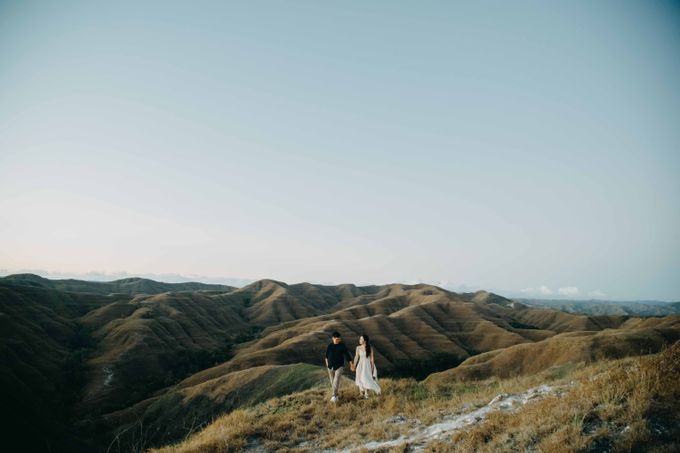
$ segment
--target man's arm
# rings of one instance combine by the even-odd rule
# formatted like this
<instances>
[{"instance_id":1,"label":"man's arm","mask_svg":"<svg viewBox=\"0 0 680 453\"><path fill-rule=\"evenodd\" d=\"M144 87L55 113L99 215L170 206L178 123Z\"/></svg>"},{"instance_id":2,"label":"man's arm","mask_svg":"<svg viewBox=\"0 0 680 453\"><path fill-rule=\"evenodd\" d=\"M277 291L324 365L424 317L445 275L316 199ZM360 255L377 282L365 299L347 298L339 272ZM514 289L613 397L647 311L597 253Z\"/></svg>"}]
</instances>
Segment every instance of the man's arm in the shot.
<instances>
[{"instance_id":1,"label":"man's arm","mask_svg":"<svg viewBox=\"0 0 680 453\"><path fill-rule=\"evenodd\" d=\"M330 349L330 345L328 345L326 351L325 358L325 362L327 369L329 365L328 360L329 353Z\"/></svg>"}]
</instances>

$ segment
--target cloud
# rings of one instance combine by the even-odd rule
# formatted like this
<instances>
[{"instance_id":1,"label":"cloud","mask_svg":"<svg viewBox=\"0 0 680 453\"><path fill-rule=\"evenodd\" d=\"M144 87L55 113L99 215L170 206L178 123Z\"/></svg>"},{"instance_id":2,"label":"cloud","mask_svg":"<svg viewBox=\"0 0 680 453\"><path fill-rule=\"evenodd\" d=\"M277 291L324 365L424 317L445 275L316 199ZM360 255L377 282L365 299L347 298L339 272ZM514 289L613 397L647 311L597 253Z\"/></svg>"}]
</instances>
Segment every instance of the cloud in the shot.
<instances>
[{"instance_id":1,"label":"cloud","mask_svg":"<svg viewBox=\"0 0 680 453\"><path fill-rule=\"evenodd\" d=\"M541 285L540 287L535 287L537 288L531 287L526 288L519 290L523 293L528 294L553 295L553 291L550 288L545 285Z\"/></svg>"},{"instance_id":2,"label":"cloud","mask_svg":"<svg viewBox=\"0 0 680 453\"><path fill-rule=\"evenodd\" d=\"M538 288L538 292L543 295L549 295L553 294L553 291L546 286L544 285L543 285Z\"/></svg>"},{"instance_id":3,"label":"cloud","mask_svg":"<svg viewBox=\"0 0 680 453\"><path fill-rule=\"evenodd\" d=\"M593 290L588 293L588 296L592 298L602 298L606 296L606 294L600 290Z\"/></svg>"},{"instance_id":4,"label":"cloud","mask_svg":"<svg viewBox=\"0 0 680 453\"><path fill-rule=\"evenodd\" d=\"M562 287L558 289L558 293L561 295L566 296L575 296L579 294L579 290L578 288L573 286L568 286L570 287Z\"/></svg>"}]
</instances>

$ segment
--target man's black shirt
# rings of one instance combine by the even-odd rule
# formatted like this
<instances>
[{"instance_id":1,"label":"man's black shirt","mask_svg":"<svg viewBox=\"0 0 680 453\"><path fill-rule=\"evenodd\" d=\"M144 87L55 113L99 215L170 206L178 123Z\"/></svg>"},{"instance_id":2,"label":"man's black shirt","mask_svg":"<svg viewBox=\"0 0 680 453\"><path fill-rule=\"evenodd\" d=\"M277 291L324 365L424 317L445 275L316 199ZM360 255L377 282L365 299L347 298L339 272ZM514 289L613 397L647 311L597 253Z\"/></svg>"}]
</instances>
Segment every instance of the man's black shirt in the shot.
<instances>
[{"instance_id":1,"label":"man's black shirt","mask_svg":"<svg viewBox=\"0 0 680 453\"><path fill-rule=\"evenodd\" d=\"M328 369L336 369L341 368L344 364L344 358L347 358L348 363L352 361L352 358L345 344L342 342L338 344L330 343L327 348L326 353L326 358L328 361Z\"/></svg>"}]
</instances>

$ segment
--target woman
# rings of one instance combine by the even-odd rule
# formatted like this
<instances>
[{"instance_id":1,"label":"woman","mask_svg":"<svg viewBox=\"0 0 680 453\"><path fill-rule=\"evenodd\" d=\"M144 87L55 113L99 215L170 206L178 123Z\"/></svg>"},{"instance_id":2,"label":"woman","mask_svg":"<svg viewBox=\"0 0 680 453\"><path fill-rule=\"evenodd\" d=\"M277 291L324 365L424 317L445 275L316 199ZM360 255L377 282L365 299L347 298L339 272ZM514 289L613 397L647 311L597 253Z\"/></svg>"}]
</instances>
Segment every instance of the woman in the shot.
<instances>
[{"instance_id":1,"label":"woman","mask_svg":"<svg viewBox=\"0 0 680 453\"><path fill-rule=\"evenodd\" d=\"M355 381L360 390L361 394L364 398L368 398L368 390L373 390L376 394L380 394L381 390L377 382L377 370L374 361L374 351L370 344L369 335L363 334L359 339L359 345L356 349L354 360L352 364L356 372L356 376Z\"/></svg>"}]
</instances>

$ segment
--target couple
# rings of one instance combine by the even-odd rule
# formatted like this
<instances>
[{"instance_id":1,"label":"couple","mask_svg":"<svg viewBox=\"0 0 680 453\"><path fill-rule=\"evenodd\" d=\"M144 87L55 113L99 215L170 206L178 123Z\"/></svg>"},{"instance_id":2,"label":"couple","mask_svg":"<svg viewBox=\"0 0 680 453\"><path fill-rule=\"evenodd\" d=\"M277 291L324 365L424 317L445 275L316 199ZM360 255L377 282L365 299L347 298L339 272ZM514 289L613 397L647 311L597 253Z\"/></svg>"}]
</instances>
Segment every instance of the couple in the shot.
<instances>
[{"instance_id":1,"label":"couple","mask_svg":"<svg viewBox=\"0 0 680 453\"><path fill-rule=\"evenodd\" d=\"M354 360L342 340L340 333L334 332L332 335L332 341L328 346L326 352L325 360L328 371L332 389L332 393L331 402L337 402L339 397L338 391L343 370L345 357L350 364L351 370L356 372L355 382L364 398L368 398L368 391L371 390L380 395L381 389L377 382L377 371L374 361L374 351L369 342L369 337L365 334L361 335L359 339L359 346L356 347Z\"/></svg>"}]
</instances>

